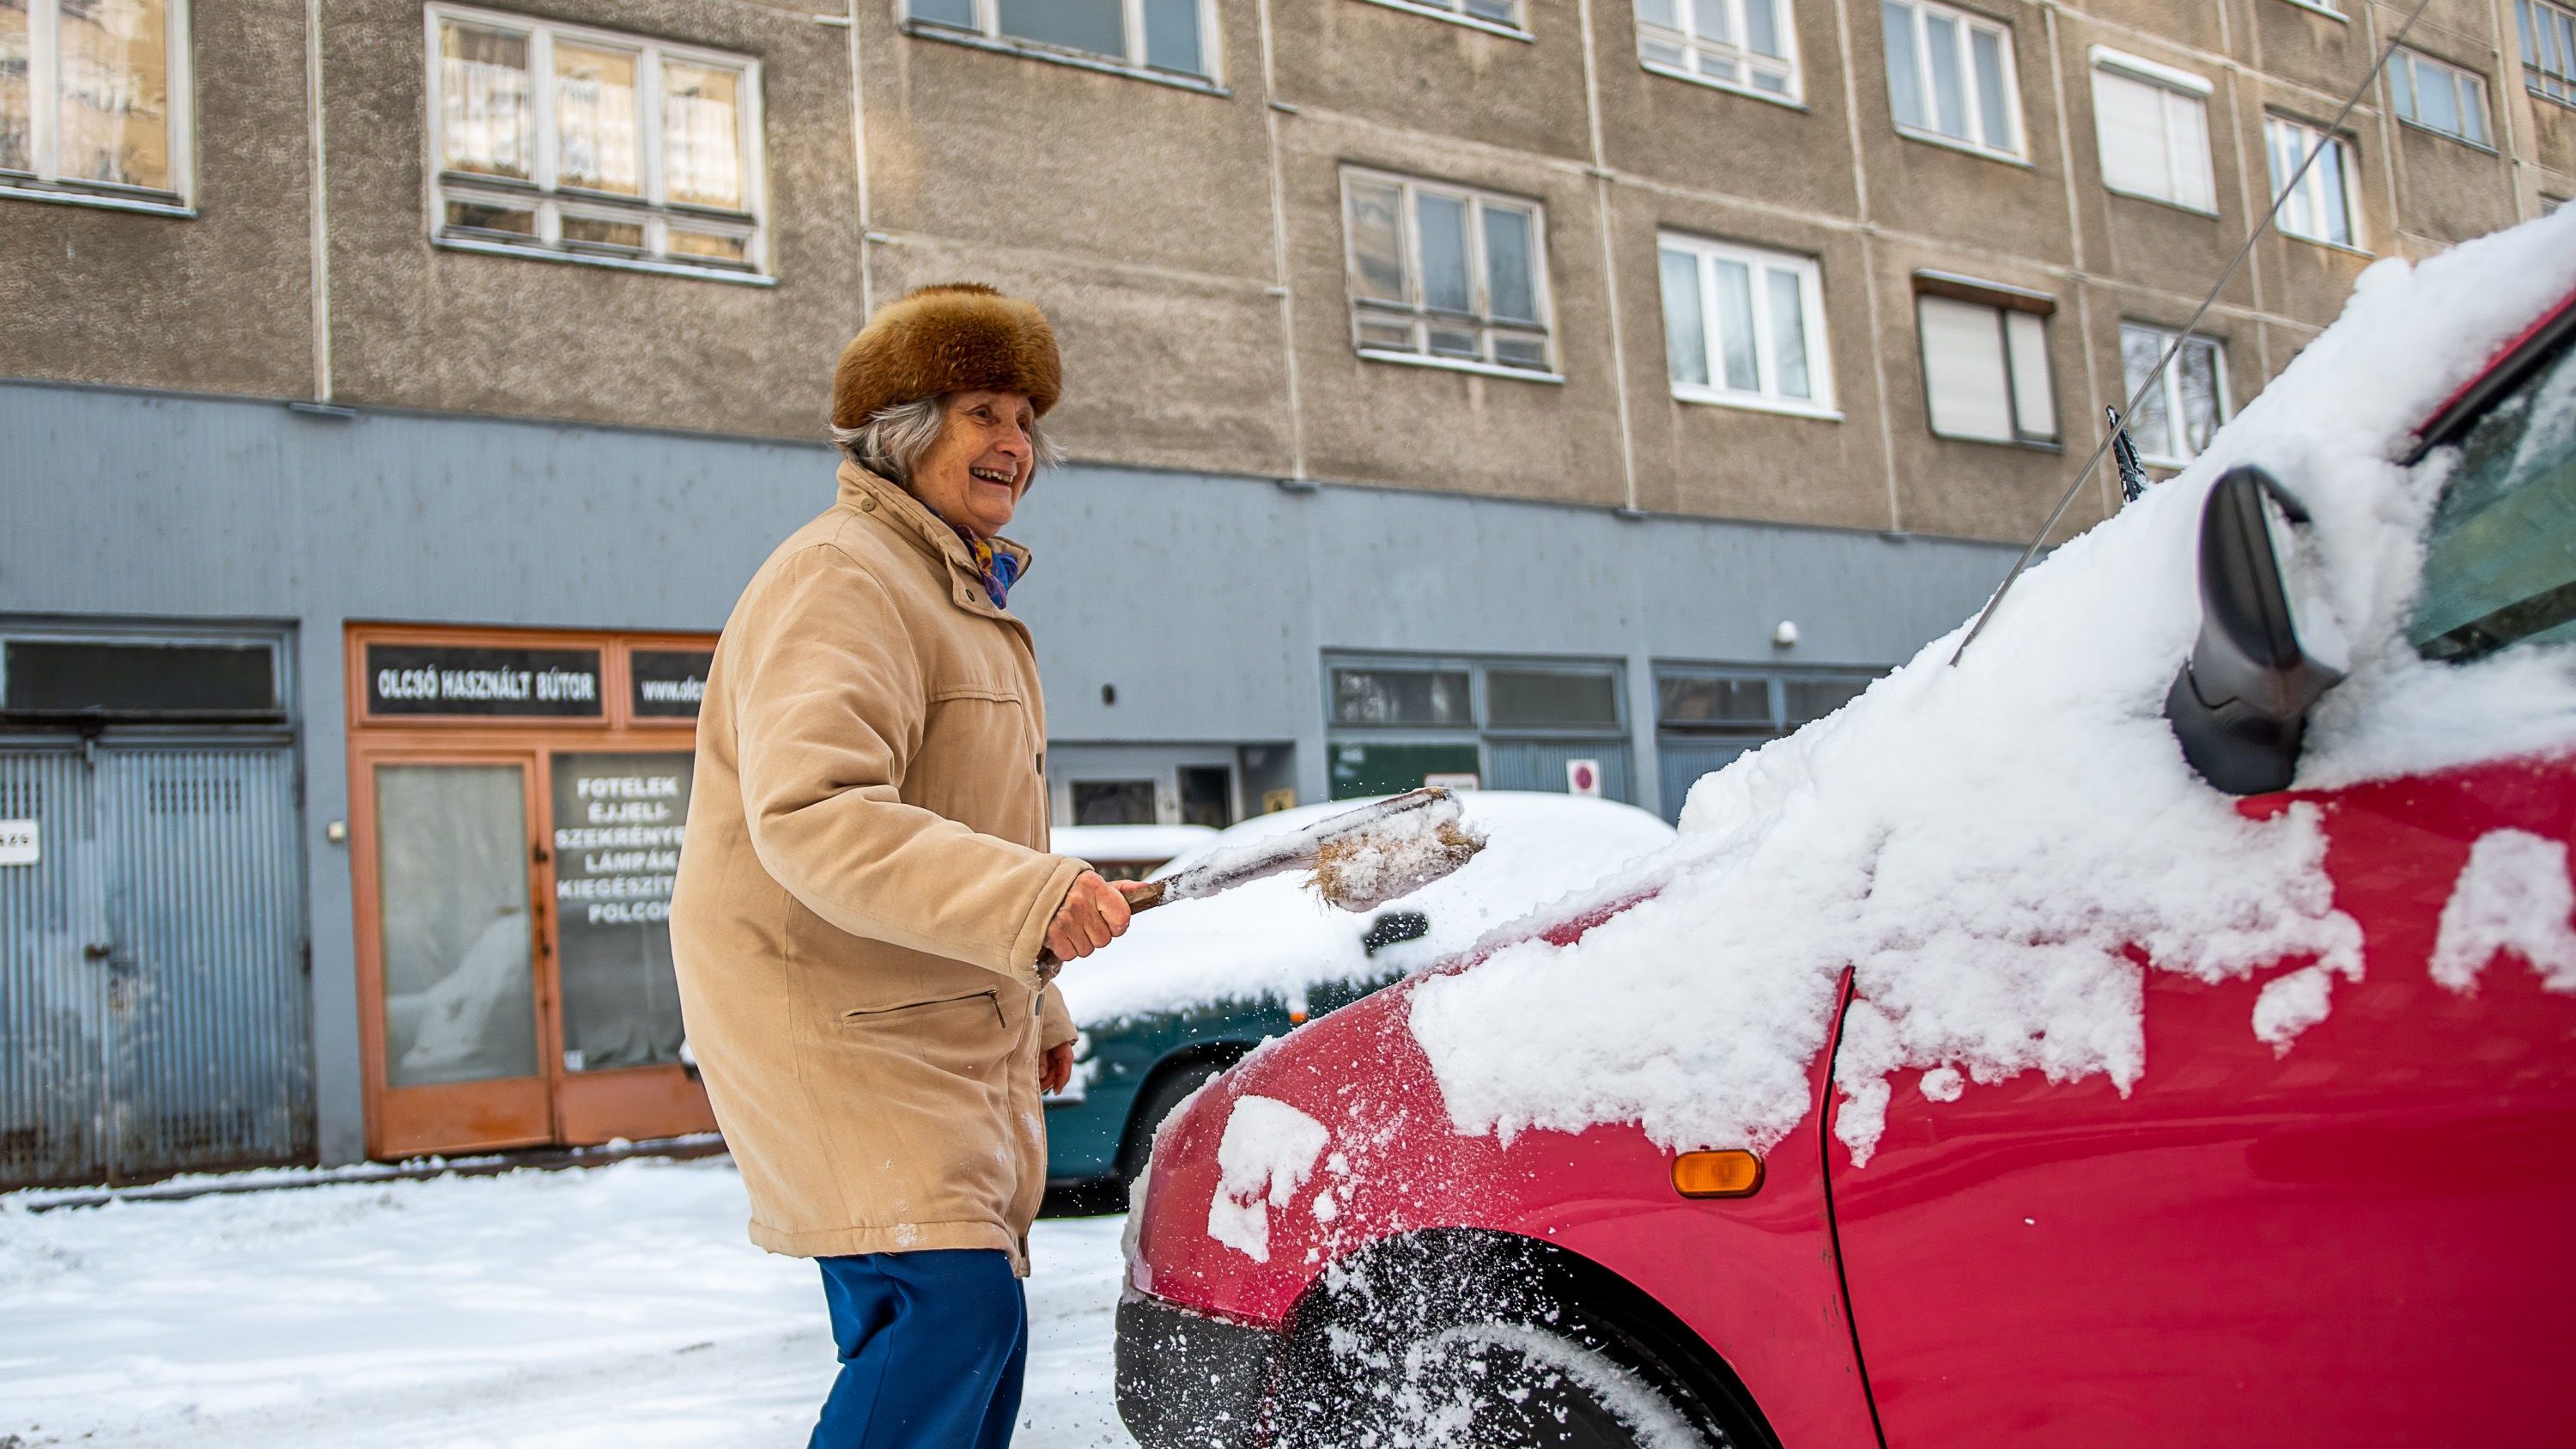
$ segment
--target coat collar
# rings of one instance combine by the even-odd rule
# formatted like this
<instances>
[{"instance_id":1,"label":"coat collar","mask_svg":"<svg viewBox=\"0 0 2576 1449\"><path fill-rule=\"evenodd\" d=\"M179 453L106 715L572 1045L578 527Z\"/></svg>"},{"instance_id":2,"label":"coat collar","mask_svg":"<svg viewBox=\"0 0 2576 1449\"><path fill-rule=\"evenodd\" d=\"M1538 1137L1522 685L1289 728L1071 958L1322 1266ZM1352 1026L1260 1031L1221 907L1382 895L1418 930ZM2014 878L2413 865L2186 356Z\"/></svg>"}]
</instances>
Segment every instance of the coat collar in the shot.
<instances>
[{"instance_id":1,"label":"coat collar","mask_svg":"<svg viewBox=\"0 0 2576 1449\"><path fill-rule=\"evenodd\" d=\"M846 459L838 469L839 502L878 520L921 551L946 564L954 603L970 612L1018 622L1007 610L991 604L973 557L955 529L900 486ZM1015 555L1020 565L1018 577L1025 579L1033 556L1025 546L998 536L991 540L996 550Z\"/></svg>"}]
</instances>

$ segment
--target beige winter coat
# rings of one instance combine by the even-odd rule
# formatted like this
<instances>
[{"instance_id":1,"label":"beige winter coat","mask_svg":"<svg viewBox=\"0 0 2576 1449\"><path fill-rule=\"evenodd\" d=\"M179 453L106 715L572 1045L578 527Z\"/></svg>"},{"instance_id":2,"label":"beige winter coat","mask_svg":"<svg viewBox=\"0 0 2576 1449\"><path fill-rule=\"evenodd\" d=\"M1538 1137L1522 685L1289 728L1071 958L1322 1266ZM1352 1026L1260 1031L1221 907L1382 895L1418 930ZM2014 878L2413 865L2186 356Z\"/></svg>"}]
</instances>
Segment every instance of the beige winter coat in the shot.
<instances>
[{"instance_id":1,"label":"beige winter coat","mask_svg":"<svg viewBox=\"0 0 2576 1449\"><path fill-rule=\"evenodd\" d=\"M1075 1038L1059 996L1034 975L1046 925L1084 864L1046 853L1045 719L1028 630L987 598L962 541L923 505L884 479L844 463L837 504L782 543L749 583L722 631L699 716L695 784L670 924L684 1018L717 1118L749 1191L755 1244L800 1257L969 1247L1006 1250L1019 1271L1046 1176L1038 1050Z\"/></svg>"}]
</instances>

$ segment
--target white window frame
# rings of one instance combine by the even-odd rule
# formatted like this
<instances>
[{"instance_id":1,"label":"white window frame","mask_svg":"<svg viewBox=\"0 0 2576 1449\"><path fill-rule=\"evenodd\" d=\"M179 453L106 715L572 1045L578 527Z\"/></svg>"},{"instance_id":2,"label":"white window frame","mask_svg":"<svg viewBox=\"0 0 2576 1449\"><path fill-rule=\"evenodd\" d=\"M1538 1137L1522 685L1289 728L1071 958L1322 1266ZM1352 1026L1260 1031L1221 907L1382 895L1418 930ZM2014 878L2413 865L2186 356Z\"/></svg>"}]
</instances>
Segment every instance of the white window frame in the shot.
<instances>
[{"instance_id":1,"label":"white window frame","mask_svg":"<svg viewBox=\"0 0 2576 1449\"><path fill-rule=\"evenodd\" d=\"M1144 0L1121 0L1125 55L1114 55L1049 44L1003 33L1000 23L998 0L970 0L973 28L961 31L950 21L915 14L912 0L904 0L903 16L910 33L943 40L973 37L989 47L1035 58L1193 88L1220 88L1224 85L1216 0L1197 0L1202 70L1193 72L1154 67L1147 60L1147 40L1144 23Z\"/></svg>"},{"instance_id":2,"label":"white window frame","mask_svg":"<svg viewBox=\"0 0 2576 1449\"><path fill-rule=\"evenodd\" d=\"M2214 88L2209 80L2194 74L2101 46L2093 46L2088 53L2093 72L2097 154L2106 191L2162 203L2205 215L2216 215L2216 182L2207 104ZM2168 188L2164 193L2141 191L2112 184L2109 133L2101 108L2101 79L2106 72L2116 81L2148 87L2158 92L2164 158ZM2183 195L2184 155L2176 134L2177 105L2196 107L2199 118L2198 178L2207 193L2196 198Z\"/></svg>"},{"instance_id":3,"label":"white window frame","mask_svg":"<svg viewBox=\"0 0 2576 1449\"><path fill-rule=\"evenodd\" d=\"M2275 215L2275 227L2284 236L2349 251L2363 251L2358 165L2355 146L2343 136L2329 134L2320 127L2275 112L2265 114L2263 140L2273 195L2277 198L2287 177L2281 173L2274 139L2276 127L2298 137L2303 158L2321 143L2330 148L2309 164L2300 176L2294 198L2320 217L2328 215L2325 168L2335 166L2341 179L2346 237L2341 239L2300 229L2292 225L2292 204L2282 204Z\"/></svg>"},{"instance_id":4,"label":"white window frame","mask_svg":"<svg viewBox=\"0 0 2576 1449\"><path fill-rule=\"evenodd\" d=\"M165 190L61 176L58 156L60 95L59 54L60 0L28 0L28 84L30 172L0 171L0 195L56 201L114 209L193 216L194 172L193 87L190 0L166 0L165 23L170 45L166 65L171 188Z\"/></svg>"},{"instance_id":5,"label":"white window frame","mask_svg":"<svg viewBox=\"0 0 2576 1449\"><path fill-rule=\"evenodd\" d=\"M2527 93L2561 105L2576 107L2576 9L2550 0L2517 0L2517 21Z\"/></svg>"},{"instance_id":6,"label":"white window frame","mask_svg":"<svg viewBox=\"0 0 2576 1449\"><path fill-rule=\"evenodd\" d=\"M2061 448L2064 434L2064 403L2056 387L2053 329L2055 299L2037 292L1928 271L1916 275L1917 364L1921 368L1927 432L1946 440L2001 446L2053 450ZM1936 421L1934 369L1926 348L1921 309L1928 299L1992 311L1995 316L1997 355L2003 369L2002 380L2011 437L1941 431ZM2010 319L2015 315L2035 317L2040 330L2040 377L2048 386L2052 428L2045 433L2023 426L2021 389L2016 377Z\"/></svg>"},{"instance_id":7,"label":"white window frame","mask_svg":"<svg viewBox=\"0 0 2576 1449\"><path fill-rule=\"evenodd\" d=\"M2173 446L2163 454L2141 450L2141 462L2180 470L2200 455L2188 445L2182 422L2182 405L2179 342L2208 343L2214 357L2217 427L2222 429L2233 416L2225 339L2207 334L2186 333L2154 324L2123 319L2118 326L2124 342L2129 333L2149 334L2158 339L2159 357L2174 350L2173 361L2165 363L2156 384L2164 409L2167 439ZM2126 346L2122 346L2124 394L2132 388L2125 374Z\"/></svg>"},{"instance_id":8,"label":"white window frame","mask_svg":"<svg viewBox=\"0 0 2576 1449\"><path fill-rule=\"evenodd\" d=\"M1931 0L1887 0L1912 14L1918 90L1929 107L1936 97L1926 18L1936 15L1956 21L1963 33L1960 82L1967 117L1974 128L1982 132L1984 112L1969 33L1982 30L1996 37L2004 87L2009 93L2005 119L2013 133L2007 146L1997 146L1985 140L1955 137L1929 126L1917 126L1894 116L1893 93L1888 97L1894 127L1902 136L1998 159L2027 164L2027 127L2020 102L2013 30L2008 24Z\"/></svg>"},{"instance_id":9,"label":"white window frame","mask_svg":"<svg viewBox=\"0 0 2576 1449\"><path fill-rule=\"evenodd\" d=\"M1545 205L1536 199L1362 167L1342 167L1342 226L1354 348L1359 356L1372 360L1455 369L1526 380L1560 381L1549 276ZM1418 197L1427 194L1463 202L1468 220L1468 269L1472 291L1485 303L1473 322L1458 322L1479 332L1480 358L1468 359L1432 353L1426 331L1433 317L1422 298L1424 268L1421 254ZM1352 284L1358 275L1351 192L1353 181L1397 187L1406 298L1403 303L1362 298ZM1530 219L1533 309L1539 314L1536 327L1494 319L1489 298L1490 272L1485 248L1483 208L1488 205L1524 211ZM1545 366L1532 368L1494 361L1494 332L1524 335L1535 332L1544 337ZM1416 346L1410 351L1362 342L1361 322L1367 314L1389 322L1409 318Z\"/></svg>"},{"instance_id":10,"label":"white window frame","mask_svg":"<svg viewBox=\"0 0 2576 1449\"><path fill-rule=\"evenodd\" d=\"M770 281L763 136L761 63L755 57L509 12L433 2L424 7L426 97L424 213L431 244L443 248L764 284ZM528 181L442 173L444 108L440 26L451 22L527 35L535 155ZM554 44L560 40L636 55L642 195L632 199L566 194L557 188L557 111L554 92ZM665 202L661 115L662 64L666 60L701 63L741 74L736 130L745 207L738 214ZM445 218L449 201L503 203L535 210L537 234L527 241L451 233ZM569 249L562 240L562 221L568 207L573 215L642 224L646 244L638 255ZM668 252L668 235L673 219L688 229L744 236L746 265L738 266Z\"/></svg>"},{"instance_id":11,"label":"white window frame","mask_svg":"<svg viewBox=\"0 0 2576 1449\"><path fill-rule=\"evenodd\" d=\"M1651 72L1774 103L1804 108L1803 65L1796 25L1795 0L1772 0L1786 57L1777 58L1759 55L1741 41L1724 45L1699 37L1695 27L1700 7L1723 6L1728 12L1730 33L1742 38L1748 34L1744 19L1745 0L1671 0L1679 29L1670 29L1647 20L1632 4L1641 67ZM1651 42L1681 49L1687 62L1708 54L1733 62L1748 75L1755 69L1785 73L1786 91L1765 91L1748 80L1736 82L1700 73L1689 64L1677 65L1650 57L1645 50Z\"/></svg>"},{"instance_id":12,"label":"white window frame","mask_svg":"<svg viewBox=\"0 0 2576 1449\"><path fill-rule=\"evenodd\" d=\"M1464 0L1367 0L1374 4L1517 39L1529 40L1534 38L1527 27L1527 7L1531 0L1508 0L1514 17L1508 22L1468 13Z\"/></svg>"},{"instance_id":13,"label":"white window frame","mask_svg":"<svg viewBox=\"0 0 2576 1449\"><path fill-rule=\"evenodd\" d=\"M2487 109L2487 83L2482 73L2401 46L2392 51L2386 69L2391 113L2403 124L2485 151L2494 151ZM2451 89L2455 113L2474 129L2445 129L2421 117L2421 98L2429 78Z\"/></svg>"},{"instance_id":14,"label":"white window frame","mask_svg":"<svg viewBox=\"0 0 2576 1449\"><path fill-rule=\"evenodd\" d=\"M1706 385L1670 379L1672 396L1677 400L1839 421L1818 260L1810 256L1711 240L1680 233L1658 233L1658 276L1660 289L1662 251L1689 253L1697 263L1695 275L1701 317ZM1750 392L1725 386L1722 339L1715 300L1714 263L1721 259L1749 266L1756 279L1752 289L1753 348L1759 384ZM1792 271L1801 281L1801 325L1807 356L1811 397L1803 399L1780 394L1772 343L1777 328L1767 287L1760 280L1764 268Z\"/></svg>"}]
</instances>

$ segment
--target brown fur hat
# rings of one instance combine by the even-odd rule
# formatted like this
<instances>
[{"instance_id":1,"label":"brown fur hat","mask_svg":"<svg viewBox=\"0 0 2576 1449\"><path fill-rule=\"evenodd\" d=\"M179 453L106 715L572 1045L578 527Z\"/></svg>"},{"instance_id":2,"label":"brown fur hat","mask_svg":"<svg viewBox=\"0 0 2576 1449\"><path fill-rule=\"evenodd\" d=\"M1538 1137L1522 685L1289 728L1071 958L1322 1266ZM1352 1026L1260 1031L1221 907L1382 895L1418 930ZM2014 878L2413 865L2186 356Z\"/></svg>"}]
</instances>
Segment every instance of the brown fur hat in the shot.
<instances>
[{"instance_id":1,"label":"brown fur hat","mask_svg":"<svg viewBox=\"0 0 2576 1449\"><path fill-rule=\"evenodd\" d=\"M831 421L836 426L855 429L883 407L971 389L1025 393L1042 417L1061 395L1060 357L1051 325L1037 306L982 284L959 283L920 288L881 308L841 354L835 373Z\"/></svg>"}]
</instances>

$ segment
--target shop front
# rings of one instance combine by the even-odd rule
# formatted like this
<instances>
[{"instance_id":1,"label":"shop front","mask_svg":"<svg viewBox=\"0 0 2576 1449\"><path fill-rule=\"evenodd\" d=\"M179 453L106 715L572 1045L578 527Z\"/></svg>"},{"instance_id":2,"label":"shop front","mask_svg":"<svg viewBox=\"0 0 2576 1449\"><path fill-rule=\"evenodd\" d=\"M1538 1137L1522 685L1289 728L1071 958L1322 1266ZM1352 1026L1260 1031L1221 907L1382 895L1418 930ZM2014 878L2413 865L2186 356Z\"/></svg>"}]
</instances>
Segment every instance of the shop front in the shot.
<instances>
[{"instance_id":1,"label":"shop front","mask_svg":"<svg viewBox=\"0 0 2576 1449\"><path fill-rule=\"evenodd\" d=\"M368 1153L374 1157L663 1137L714 1130L706 1095L681 1062L682 1029L666 921L691 788L695 717L714 637L353 625L347 636L351 826Z\"/></svg>"}]
</instances>

